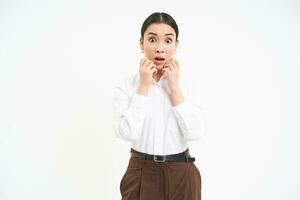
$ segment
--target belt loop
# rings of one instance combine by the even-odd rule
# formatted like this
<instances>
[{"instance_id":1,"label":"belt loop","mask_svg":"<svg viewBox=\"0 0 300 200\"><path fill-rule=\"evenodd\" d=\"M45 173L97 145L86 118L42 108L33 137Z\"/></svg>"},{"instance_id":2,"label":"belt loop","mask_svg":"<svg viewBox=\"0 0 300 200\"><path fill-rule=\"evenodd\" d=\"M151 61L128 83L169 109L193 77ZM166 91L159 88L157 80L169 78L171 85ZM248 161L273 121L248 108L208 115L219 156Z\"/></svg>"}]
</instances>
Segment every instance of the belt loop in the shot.
<instances>
[{"instance_id":1,"label":"belt loop","mask_svg":"<svg viewBox=\"0 0 300 200\"><path fill-rule=\"evenodd\" d=\"M184 154L185 156L185 162L188 162L188 158L186 154Z\"/></svg>"},{"instance_id":2,"label":"belt loop","mask_svg":"<svg viewBox=\"0 0 300 200\"><path fill-rule=\"evenodd\" d=\"M189 149L188 147L184 153L185 157L185 162L188 162L188 157L190 157Z\"/></svg>"}]
</instances>

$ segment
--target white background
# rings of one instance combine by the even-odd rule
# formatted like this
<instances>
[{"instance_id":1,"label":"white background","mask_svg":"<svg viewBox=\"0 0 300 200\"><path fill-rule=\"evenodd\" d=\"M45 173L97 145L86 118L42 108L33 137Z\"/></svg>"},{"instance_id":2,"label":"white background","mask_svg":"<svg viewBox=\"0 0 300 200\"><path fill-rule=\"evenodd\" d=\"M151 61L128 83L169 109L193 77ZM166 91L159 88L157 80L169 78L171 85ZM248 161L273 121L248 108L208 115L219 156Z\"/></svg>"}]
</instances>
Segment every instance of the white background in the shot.
<instances>
[{"instance_id":1,"label":"white background","mask_svg":"<svg viewBox=\"0 0 300 200\"><path fill-rule=\"evenodd\" d=\"M18 1L1 1L0 7L0 200L7 200L72 200L120 199L119 184L128 164L130 144L124 140L116 139L112 127L112 113L111 104L113 83L121 78L137 71L139 62L142 55L138 45L141 25L145 18L153 12L159 11L171 14L178 23L180 44L176 56L181 62L181 70L191 72L199 81L199 92L203 98L201 103L207 118L207 136L200 141L190 143L191 154L196 157L196 164L202 175L202 196L204 200L218 200L222 199L239 200L300 200L299 183L300 176L299 145L299 123L300 47L300 1L229 1L90 1L86 0Z\"/></svg>"}]
</instances>

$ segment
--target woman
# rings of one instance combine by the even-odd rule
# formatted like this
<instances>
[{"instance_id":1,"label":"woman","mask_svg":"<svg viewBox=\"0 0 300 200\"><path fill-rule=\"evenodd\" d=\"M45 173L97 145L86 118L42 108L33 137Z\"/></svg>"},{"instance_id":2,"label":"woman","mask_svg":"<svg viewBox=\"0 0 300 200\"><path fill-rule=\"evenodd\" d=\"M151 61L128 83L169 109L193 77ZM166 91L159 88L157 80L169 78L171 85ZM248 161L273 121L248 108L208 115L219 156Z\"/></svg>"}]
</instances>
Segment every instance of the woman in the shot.
<instances>
[{"instance_id":1,"label":"woman","mask_svg":"<svg viewBox=\"0 0 300 200\"><path fill-rule=\"evenodd\" d=\"M169 14L156 12L150 15L144 22L141 29L140 47L145 56L140 62L139 72L121 81L115 85L114 90L113 108L115 120L114 129L118 137L131 142L131 147L130 151L131 155L127 169L120 183L120 191L122 196L122 200L201 200L201 178L199 170L194 164L195 158L191 157L189 151L187 143L194 140L200 139L205 133L204 115L202 109L194 99L193 96L197 91L191 91L191 81L183 77L179 71L180 68L179 61L173 57L178 45L178 28L176 22Z\"/></svg>"}]
</instances>

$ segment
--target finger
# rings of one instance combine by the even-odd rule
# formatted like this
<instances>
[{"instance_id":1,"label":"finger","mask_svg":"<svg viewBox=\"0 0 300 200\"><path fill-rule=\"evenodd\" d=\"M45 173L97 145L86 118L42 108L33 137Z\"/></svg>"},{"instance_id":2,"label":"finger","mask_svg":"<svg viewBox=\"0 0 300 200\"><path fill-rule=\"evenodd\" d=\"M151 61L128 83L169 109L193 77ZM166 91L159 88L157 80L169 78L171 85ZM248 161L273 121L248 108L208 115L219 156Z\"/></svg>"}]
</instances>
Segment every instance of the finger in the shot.
<instances>
[{"instance_id":1,"label":"finger","mask_svg":"<svg viewBox=\"0 0 300 200\"><path fill-rule=\"evenodd\" d=\"M172 59L170 59L165 62L168 64L170 64L172 61Z\"/></svg>"},{"instance_id":2,"label":"finger","mask_svg":"<svg viewBox=\"0 0 300 200\"><path fill-rule=\"evenodd\" d=\"M164 65L163 68L171 67L170 66L170 64L172 64L167 61Z\"/></svg>"},{"instance_id":3,"label":"finger","mask_svg":"<svg viewBox=\"0 0 300 200\"><path fill-rule=\"evenodd\" d=\"M144 65L148 66L150 63L155 63L153 61L147 58L146 57L146 62L145 60Z\"/></svg>"},{"instance_id":4,"label":"finger","mask_svg":"<svg viewBox=\"0 0 300 200\"><path fill-rule=\"evenodd\" d=\"M180 65L180 61L178 59L174 59L174 61L179 68Z\"/></svg>"},{"instance_id":5,"label":"finger","mask_svg":"<svg viewBox=\"0 0 300 200\"><path fill-rule=\"evenodd\" d=\"M144 65L145 65L145 68L150 68L148 67L152 68L150 67L153 63L153 61L149 60L147 60Z\"/></svg>"},{"instance_id":6,"label":"finger","mask_svg":"<svg viewBox=\"0 0 300 200\"><path fill-rule=\"evenodd\" d=\"M178 62L175 60L173 62L173 66L178 69L180 68L178 67L180 67Z\"/></svg>"},{"instance_id":7,"label":"finger","mask_svg":"<svg viewBox=\"0 0 300 200\"><path fill-rule=\"evenodd\" d=\"M143 66L144 64L147 60L146 56L145 58L144 56L140 61L140 66Z\"/></svg>"},{"instance_id":8,"label":"finger","mask_svg":"<svg viewBox=\"0 0 300 200\"><path fill-rule=\"evenodd\" d=\"M153 64L151 65L146 68L148 72L149 71L152 75L153 71L153 70L157 70L156 66Z\"/></svg>"},{"instance_id":9,"label":"finger","mask_svg":"<svg viewBox=\"0 0 300 200\"><path fill-rule=\"evenodd\" d=\"M150 70L151 74L152 74L157 72L157 69L155 68L153 68Z\"/></svg>"},{"instance_id":10,"label":"finger","mask_svg":"<svg viewBox=\"0 0 300 200\"><path fill-rule=\"evenodd\" d=\"M163 69L169 68L169 66L165 65L164 64Z\"/></svg>"},{"instance_id":11,"label":"finger","mask_svg":"<svg viewBox=\"0 0 300 200\"><path fill-rule=\"evenodd\" d=\"M156 68L156 65L152 62L151 62L147 64L146 69L151 70L149 69Z\"/></svg>"},{"instance_id":12,"label":"finger","mask_svg":"<svg viewBox=\"0 0 300 200\"><path fill-rule=\"evenodd\" d=\"M175 67L177 67L177 63L173 60L172 61L172 65Z\"/></svg>"},{"instance_id":13,"label":"finger","mask_svg":"<svg viewBox=\"0 0 300 200\"><path fill-rule=\"evenodd\" d=\"M171 63L169 68L171 71L176 69L175 68L173 64L174 63Z\"/></svg>"},{"instance_id":14,"label":"finger","mask_svg":"<svg viewBox=\"0 0 300 200\"><path fill-rule=\"evenodd\" d=\"M163 71L167 73L170 73L171 72L170 68L164 68Z\"/></svg>"},{"instance_id":15,"label":"finger","mask_svg":"<svg viewBox=\"0 0 300 200\"><path fill-rule=\"evenodd\" d=\"M171 59L167 61L165 65L169 67L173 64L173 59Z\"/></svg>"},{"instance_id":16,"label":"finger","mask_svg":"<svg viewBox=\"0 0 300 200\"><path fill-rule=\"evenodd\" d=\"M169 66L164 66L163 69L169 68Z\"/></svg>"}]
</instances>

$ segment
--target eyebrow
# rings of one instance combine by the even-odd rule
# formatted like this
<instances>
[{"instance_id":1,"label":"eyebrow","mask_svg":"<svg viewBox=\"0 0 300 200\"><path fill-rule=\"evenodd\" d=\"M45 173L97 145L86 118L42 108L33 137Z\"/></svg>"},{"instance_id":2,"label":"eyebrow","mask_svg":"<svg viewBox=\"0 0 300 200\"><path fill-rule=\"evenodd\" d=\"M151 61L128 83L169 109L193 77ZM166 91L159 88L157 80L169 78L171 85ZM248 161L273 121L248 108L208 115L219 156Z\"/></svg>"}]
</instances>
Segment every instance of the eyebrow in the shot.
<instances>
[{"instance_id":1,"label":"eyebrow","mask_svg":"<svg viewBox=\"0 0 300 200\"><path fill-rule=\"evenodd\" d=\"M149 32L148 35L156 35L157 37L158 34L151 32ZM173 33L168 33L164 35L166 36L170 35L173 36L175 35Z\"/></svg>"}]
</instances>

